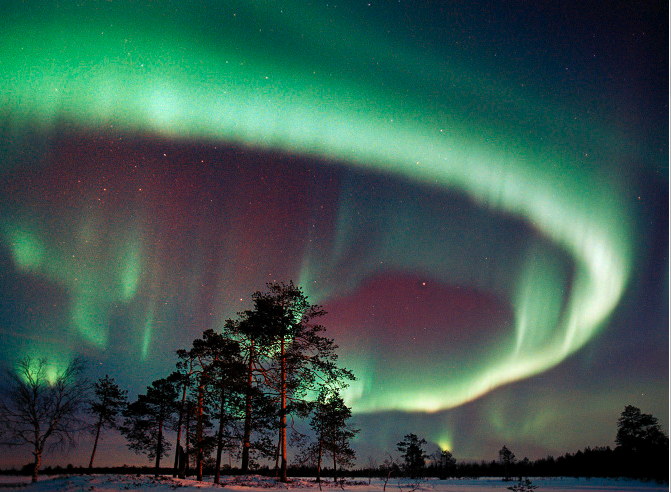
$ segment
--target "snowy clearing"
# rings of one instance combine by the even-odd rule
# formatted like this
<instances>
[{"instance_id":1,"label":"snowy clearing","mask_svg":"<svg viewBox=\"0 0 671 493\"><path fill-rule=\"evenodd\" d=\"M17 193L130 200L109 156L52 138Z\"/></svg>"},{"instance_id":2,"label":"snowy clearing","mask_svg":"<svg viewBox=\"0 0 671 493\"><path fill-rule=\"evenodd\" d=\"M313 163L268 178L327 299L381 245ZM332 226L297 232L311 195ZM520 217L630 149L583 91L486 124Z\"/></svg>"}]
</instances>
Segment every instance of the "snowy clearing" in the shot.
<instances>
[{"instance_id":1,"label":"snowy clearing","mask_svg":"<svg viewBox=\"0 0 671 493\"><path fill-rule=\"evenodd\" d=\"M156 479L151 475L140 476L116 474L103 474L101 475L80 475L46 476L34 484L29 484L29 478L24 476L0 476L0 490L11 491L173 491L262 491L285 490L319 491L319 486L313 479L301 478L292 478L288 484L279 483L275 479L261 476L222 476L220 486L212 484L210 476L203 483L190 479L176 479L166 476L162 476ZM530 478L539 491L669 491L668 483L663 484L625 479L591 478ZM504 482L499 478L454 479L439 480L433 478L420 482L403 479L391 479L386 487L387 492L414 491L505 491L517 482ZM383 491L383 480L373 479L369 486L367 478L348 478L342 488L331 481L322 481L322 491Z\"/></svg>"}]
</instances>

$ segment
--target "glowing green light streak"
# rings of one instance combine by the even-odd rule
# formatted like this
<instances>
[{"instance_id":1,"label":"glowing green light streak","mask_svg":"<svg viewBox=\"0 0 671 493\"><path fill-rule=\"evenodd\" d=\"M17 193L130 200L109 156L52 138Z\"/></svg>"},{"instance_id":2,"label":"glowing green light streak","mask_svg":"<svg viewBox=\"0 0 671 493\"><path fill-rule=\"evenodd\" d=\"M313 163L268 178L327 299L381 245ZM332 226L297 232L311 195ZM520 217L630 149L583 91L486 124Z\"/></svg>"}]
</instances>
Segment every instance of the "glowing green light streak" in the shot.
<instances>
[{"instance_id":1,"label":"glowing green light streak","mask_svg":"<svg viewBox=\"0 0 671 493\"><path fill-rule=\"evenodd\" d=\"M33 270L38 268L42 262L45 252L45 247L36 235L31 232L21 228L14 228L6 233L7 241L11 247L12 252L16 265L23 270Z\"/></svg>"},{"instance_id":2,"label":"glowing green light streak","mask_svg":"<svg viewBox=\"0 0 671 493\"><path fill-rule=\"evenodd\" d=\"M145 324L142 333L142 338L141 355L142 361L145 361L149 353L150 346L152 337L152 329L154 321L154 309L153 304L146 318Z\"/></svg>"},{"instance_id":3,"label":"glowing green light streak","mask_svg":"<svg viewBox=\"0 0 671 493\"><path fill-rule=\"evenodd\" d=\"M89 342L99 347L105 347L107 340L108 317L106 311L99 308L105 304L92 293L92 289L83 288L77 291L73 301L71 310L73 323L78 329L82 337Z\"/></svg>"},{"instance_id":4,"label":"glowing green light streak","mask_svg":"<svg viewBox=\"0 0 671 493\"><path fill-rule=\"evenodd\" d=\"M57 353L44 358L45 351L39 351L30 353L31 357L30 366L28 370L29 375L20 372L20 376L25 383L28 383L28 378L32 379L32 383L39 386L45 383L50 386L54 385L66 369L70 360Z\"/></svg>"},{"instance_id":5,"label":"glowing green light streak","mask_svg":"<svg viewBox=\"0 0 671 493\"><path fill-rule=\"evenodd\" d=\"M66 229L53 230L46 219L41 220L18 212L15 217L5 218L2 224L3 239L10 251L17 267L35 276L42 277L64 287L70 295L69 318L66 323L75 330L84 341L100 348L106 347L109 337L109 329L111 313L117 302L129 302L135 297L141 278L141 248L136 230L131 230L133 240L125 240L125 234L116 234L111 236L121 239L111 239L96 227L94 219L90 217L84 220L78 234ZM110 262L100 260L110 258Z\"/></svg>"},{"instance_id":6,"label":"glowing green light streak","mask_svg":"<svg viewBox=\"0 0 671 493\"><path fill-rule=\"evenodd\" d=\"M452 451L453 449L452 440L446 430L438 435L438 437L435 441L437 442L439 446L442 451Z\"/></svg>"},{"instance_id":7,"label":"glowing green light streak","mask_svg":"<svg viewBox=\"0 0 671 493\"><path fill-rule=\"evenodd\" d=\"M530 253L526 271L511 297L517 321L514 348L463 380L429 392L418 389L385 396L384 400L363 399L356 404L358 411L386 408L432 410L460 405L501 385L548 370L584 345L603 325L620 300L631 270L631 228L627 208L614 184L604 182L597 172L581 169L578 144L572 147L565 113L532 112L533 103L515 112L508 131L500 130L490 142L466 121L436 108L454 108L455 116L464 110L459 89L444 93L444 100L420 91L410 101L412 110L366 78L353 75L339 81L313 71L310 65L294 59L285 69L281 60L267 59L257 43L246 49L230 38L195 47L170 23L160 35L125 14L115 19L117 28L105 34L78 18L66 24L62 17L42 23L18 23L5 31L0 40L2 51L13 54L2 69L13 76L0 81L0 107L17 122L50 126L59 118L103 129L112 124L129 132L140 129L164 135L235 142L252 146L341 160L361 169L393 174L416 183L424 183L463 191L482 205L522 218L566 251L575 260L575 272L565 304L559 305L555 292L550 309L544 316L535 269L544 277L551 266L545 258L537 262ZM618 161L614 137L598 128L579 139L587 142L594 135L601 162ZM130 297L135 290L136 269L130 266L124 275L122 298ZM516 118L527 112L540 122L530 137L523 137L530 127ZM16 263L32 266L41 257L29 248L24 256L15 254ZM488 114L506 113L505 106L490 101ZM503 128L504 117L495 116L490 125ZM126 50L129 33L134 34L131 51ZM401 65L386 67L391 71L401 72Z\"/></svg>"},{"instance_id":8,"label":"glowing green light streak","mask_svg":"<svg viewBox=\"0 0 671 493\"><path fill-rule=\"evenodd\" d=\"M555 264L555 259L535 248L526 254L527 260L519 285L519 292L515 295L516 321L516 341L515 354L524 354L525 345L531 349L544 346L555 334L554 329L560 321L562 308L564 285L555 281L566 277L561 274L561 266ZM556 344L557 340L551 343Z\"/></svg>"},{"instance_id":9,"label":"glowing green light streak","mask_svg":"<svg viewBox=\"0 0 671 493\"><path fill-rule=\"evenodd\" d=\"M134 241L129 241L125 246L122 252L120 262L121 267L120 276L120 294L123 301L129 301L135 296L140 279L141 263L141 254L138 242Z\"/></svg>"}]
</instances>

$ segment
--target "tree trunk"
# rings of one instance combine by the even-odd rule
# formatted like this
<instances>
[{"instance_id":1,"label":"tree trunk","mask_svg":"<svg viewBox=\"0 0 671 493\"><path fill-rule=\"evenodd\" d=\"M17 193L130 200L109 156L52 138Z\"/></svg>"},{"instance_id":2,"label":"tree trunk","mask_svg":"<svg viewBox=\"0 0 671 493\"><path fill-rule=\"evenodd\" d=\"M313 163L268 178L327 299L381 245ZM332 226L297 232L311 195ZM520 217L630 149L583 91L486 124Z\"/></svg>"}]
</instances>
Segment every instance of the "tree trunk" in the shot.
<instances>
[{"instance_id":1,"label":"tree trunk","mask_svg":"<svg viewBox=\"0 0 671 493\"><path fill-rule=\"evenodd\" d=\"M32 484L33 483L37 482L39 469L41 464L41 455L42 451L38 448L36 447L34 454L35 459L34 464L33 472L31 480Z\"/></svg>"},{"instance_id":2,"label":"tree trunk","mask_svg":"<svg viewBox=\"0 0 671 493\"><path fill-rule=\"evenodd\" d=\"M155 473L155 478L158 478L159 474L160 466L160 461L162 453L162 435L163 419L159 419L158 423L159 427L158 428L158 432L156 452Z\"/></svg>"},{"instance_id":3,"label":"tree trunk","mask_svg":"<svg viewBox=\"0 0 671 493\"><path fill-rule=\"evenodd\" d=\"M333 474L334 480L334 484L337 480L337 452L338 446L337 429L334 424L332 431L333 463L334 470Z\"/></svg>"},{"instance_id":4,"label":"tree trunk","mask_svg":"<svg viewBox=\"0 0 671 493\"><path fill-rule=\"evenodd\" d=\"M254 341L252 340L250 344L248 376L245 410L245 415L243 439L243 443L241 465L241 474L247 474L249 469L249 459L251 443L251 430L252 398L253 374Z\"/></svg>"},{"instance_id":5,"label":"tree trunk","mask_svg":"<svg viewBox=\"0 0 671 493\"><path fill-rule=\"evenodd\" d=\"M280 431L281 457L280 480L282 482L287 482L287 451L286 428L286 373L285 344L284 337L282 337L281 346L281 418Z\"/></svg>"},{"instance_id":6,"label":"tree trunk","mask_svg":"<svg viewBox=\"0 0 671 493\"><path fill-rule=\"evenodd\" d=\"M175 456L173 472L173 477L176 477L178 475L179 463L179 450L181 443L181 436L183 417L184 408L186 396L187 386L186 380L183 387L183 392L178 420L177 431L177 435Z\"/></svg>"},{"instance_id":7,"label":"tree trunk","mask_svg":"<svg viewBox=\"0 0 671 493\"><path fill-rule=\"evenodd\" d=\"M185 475L187 478L190 474L190 470L189 472L190 464L190 457L189 440L189 436L191 419L190 412L192 410L187 408L186 412L185 429L185 453L186 457L185 462L186 462Z\"/></svg>"},{"instance_id":8,"label":"tree trunk","mask_svg":"<svg viewBox=\"0 0 671 493\"><path fill-rule=\"evenodd\" d=\"M217 443L216 462L214 478L214 483L219 485L220 478L221 458L223 447L224 413L224 399L223 394L220 399L219 420L219 425L217 437Z\"/></svg>"},{"instance_id":9,"label":"tree trunk","mask_svg":"<svg viewBox=\"0 0 671 493\"><path fill-rule=\"evenodd\" d=\"M281 435L281 430L279 434L278 432L278 440L276 449L275 454L275 460L274 477L278 477L279 475L279 459L280 455Z\"/></svg>"},{"instance_id":10,"label":"tree trunk","mask_svg":"<svg viewBox=\"0 0 671 493\"><path fill-rule=\"evenodd\" d=\"M321 435L319 440L318 455L317 476L316 478L317 482L321 484L321 470L322 458L323 442L323 438Z\"/></svg>"},{"instance_id":11,"label":"tree trunk","mask_svg":"<svg viewBox=\"0 0 671 493\"><path fill-rule=\"evenodd\" d=\"M90 469L92 469L98 441L102 425L102 419L99 419L96 429L96 434L95 436L93 448L88 467Z\"/></svg>"},{"instance_id":12,"label":"tree trunk","mask_svg":"<svg viewBox=\"0 0 671 493\"><path fill-rule=\"evenodd\" d=\"M204 381L201 379L199 387L198 402L198 411L196 435L197 445L197 461L196 466L197 480L202 482L203 472L203 411L204 389Z\"/></svg>"}]
</instances>

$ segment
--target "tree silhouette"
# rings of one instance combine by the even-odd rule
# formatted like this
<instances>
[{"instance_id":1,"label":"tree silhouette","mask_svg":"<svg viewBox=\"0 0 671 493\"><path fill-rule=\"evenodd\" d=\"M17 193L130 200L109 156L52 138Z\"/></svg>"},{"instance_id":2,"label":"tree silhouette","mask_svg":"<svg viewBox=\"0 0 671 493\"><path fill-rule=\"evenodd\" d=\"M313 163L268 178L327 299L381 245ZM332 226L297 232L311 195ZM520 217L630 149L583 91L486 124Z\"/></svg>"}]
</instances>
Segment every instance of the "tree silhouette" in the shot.
<instances>
[{"instance_id":1,"label":"tree silhouette","mask_svg":"<svg viewBox=\"0 0 671 493\"><path fill-rule=\"evenodd\" d=\"M153 382L147 389L146 394L139 395L136 401L128 405L123 412L124 422L120 429L127 439L129 448L138 454L146 453L150 460L155 458L155 477L159 476L160 462L161 458L166 455L169 450L169 444L164 440L165 428L171 425L172 419L178 408L177 393L174 383L166 379L160 379Z\"/></svg>"},{"instance_id":2,"label":"tree silhouette","mask_svg":"<svg viewBox=\"0 0 671 493\"><path fill-rule=\"evenodd\" d=\"M313 414L310 425L316 436L317 441L312 447L316 453L317 459L317 481L321 481L321 471L322 457L325 452L331 454L333 461L333 467L334 483L337 479L337 470L338 464L347 467L353 464L356 455L349 442L360 431L349 426L347 422L352 416L351 409L345 405L344 401L338 393L323 388L314 404Z\"/></svg>"},{"instance_id":3,"label":"tree silhouette","mask_svg":"<svg viewBox=\"0 0 671 493\"><path fill-rule=\"evenodd\" d=\"M241 439L242 448L241 459L241 474L248 473L252 460L252 453L256 452L265 457L273 456L270 433L276 426L276 407L273 399L264 392L267 373L272 357L272 338L267 327L262 313L257 310L247 310L238 314L238 320L228 319L225 324L224 334L239 344L241 361L245 367L244 376L244 408L243 429ZM256 436L252 442L252 433Z\"/></svg>"},{"instance_id":4,"label":"tree silhouette","mask_svg":"<svg viewBox=\"0 0 671 493\"><path fill-rule=\"evenodd\" d=\"M641 413L640 409L631 405L625 407L617 423L617 428L616 443L620 448L629 452L644 452L648 450L666 446L668 449L668 438L663 432L658 422L658 419L649 414Z\"/></svg>"},{"instance_id":5,"label":"tree silhouette","mask_svg":"<svg viewBox=\"0 0 671 493\"><path fill-rule=\"evenodd\" d=\"M216 454L215 465L214 483L218 485L220 478L221 458L224 448L230 449L235 440L235 424L244 404L245 388L244 384L245 368L240 356L240 348L238 343L221 335L206 330L204 340L211 355L211 359L205 369L205 398L206 402L212 410L212 414L218 423L215 439Z\"/></svg>"},{"instance_id":6,"label":"tree silhouette","mask_svg":"<svg viewBox=\"0 0 671 493\"><path fill-rule=\"evenodd\" d=\"M515 454L504 445L503 445L502 449L500 449L498 453L499 457L499 462L503 465L504 469L504 480L506 481L510 480L511 469L516 460Z\"/></svg>"},{"instance_id":7,"label":"tree silhouette","mask_svg":"<svg viewBox=\"0 0 671 493\"><path fill-rule=\"evenodd\" d=\"M383 492L386 492L386 488L388 483L391 478L397 476L400 472L400 467L398 463L388 453L388 457L385 459L383 461L379 468L379 475L383 482Z\"/></svg>"},{"instance_id":8,"label":"tree silhouette","mask_svg":"<svg viewBox=\"0 0 671 493\"><path fill-rule=\"evenodd\" d=\"M93 463L101 430L106 428L111 429L118 428L117 419L122 410L127 406L127 391L120 389L114 380L107 375L100 379L94 383L93 394L93 399L89 401L88 413L95 417L95 423L92 429L95 435L93 448L88 468L93 468Z\"/></svg>"},{"instance_id":9,"label":"tree silhouette","mask_svg":"<svg viewBox=\"0 0 671 493\"><path fill-rule=\"evenodd\" d=\"M84 429L84 423L80 416L87 398L88 382L81 376L85 365L82 359L76 358L60 371L45 358L41 359L25 357L17 365L14 371L8 370L4 373L7 379L0 395L0 419L1 443L6 446L14 446L31 445L34 458L32 473L32 482L36 482L45 446L49 443L50 447L75 447L77 433Z\"/></svg>"},{"instance_id":10,"label":"tree silhouette","mask_svg":"<svg viewBox=\"0 0 671 493\"><path fill-rule=\"evenodd\" d=\"M185 439L185 447L182 448L181 443L183 426L187 415L187 393L192 377L192 361L179 360L177 364L177 370L169 375L168 379L181 394L178 409L178 420L176 426L177 431L174 462L173 469L173 477L179 476L180 478L184 478L188 467L188 444ZM183 462L184 468L180 467L183 450L186 450L185 454L186 462Z\"/></svg>"},{"instance_id":11,"label":"tree silhouette","mask_svg":"<svg viewBox=\"0 0 671 493\"><path fill-rule=\"evenodd\" d=\"M180 478L184 478L190 474L190 463L193 452L190 445L195 441L195 432L192 425L197 414L197 404L193 399L189 398L185 400L182 407L183 411L184 444L184 462L178 473Z\"/></svg>"},{"instance_id":12,"label":"tree silhouette","mask_svg":"<svg viewBox=\"0 0 671 493\"><path fill-rule=\"evenodd\" d=\"M292 413L305 414L307 410L306 403L306 395L310 392L316 391L317 384L342 388L346 385L345 381L354 379L352 372L337 366L336 346L333 340L320 335L325 329L313 320L326 314L320 306L310 304L307 298L300 288L290 283L268 283L266 293L256 292L253 296L255 317L254 321L269 340L270 351L274 357L271 366L263 371L264 382L275 392L279 406L279 455L281 462L279 474L282 482L287 482L287 416Z\"/></svg>"},{"instance_id":13,"label":"tree silhouette","mask_svg":"<svg viewBox=\"0 0 671 493\"><path fill-rule=\"evenodd\" d=\"M629 405L625 408L617 422L617 432L616 439L617 447L615 451L622 462L623 466L631 476L640 477L652 477L659 478L668 477L668 437L662 430L656 417L641 412L639 408Z\"/></svg>"},{"instance_id":14,"label":"tree silhouette","mask_svg":"<svg viewBox=\"0 0 671 493\"><path fill-rule=\"evenodd\" d=\"M425 439L420 439L414 434L406 434L403 440L397 444L397 450L403 453L403 457L405 464L405 469L410 478L414 479L421 476L425 463L425 459L429 457L421 447L427 443Z\"/></svg>"},{"instance_id":15,"label":"tree silhouette","mask_svg":"<svg viewBox=\"0 0 671 493\"><path fill-rule=\"evenodd\" d=\"M232 421L229 416L225 414L229 407L234 401L229 394L238 391L240 387L239 381L242 375L242 364L239 358L239 346L237 342L216 333L211 328L203 332L202 338L194 340L189 350L178 350L177 354L181 361L178 367L185 370L184 381L195 385L195 397L197 405L196 422L196 468L197 480L202 481L203 473L203 464L206 457L206 448L216 446L212 442L217 441L217 461L220 465L224 438L223 431L226 422ZM219 411L219 431L216 438L206 436L205 429L205 424L207 409L210 404ZM215 473L215 482L219 481L219 474ZM182 404L186 394L183 393ZM190 377L187 381L186 374Z\"/></svg>"},{"instance_id":16,"label":"tree silhouette","mask_svg":"<svg viewBox=\"0 0 671 493\"><path fill-rule=\"evenodd\" d=\"M435 465L437 469L439 479L445 479L452 474L456 465L456 458L454 458L451 452L447 450L438 450L434 455L434 459Z\"/></svg>"}]
</instances>

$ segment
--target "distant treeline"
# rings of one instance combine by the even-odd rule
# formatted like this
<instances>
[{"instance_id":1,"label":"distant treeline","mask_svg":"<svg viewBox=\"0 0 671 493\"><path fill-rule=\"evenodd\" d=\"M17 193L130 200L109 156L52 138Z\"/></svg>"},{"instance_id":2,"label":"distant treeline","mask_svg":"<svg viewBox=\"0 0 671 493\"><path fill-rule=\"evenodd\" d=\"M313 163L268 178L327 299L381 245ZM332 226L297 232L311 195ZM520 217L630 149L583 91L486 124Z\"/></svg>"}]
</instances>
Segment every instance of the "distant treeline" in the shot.
<instances>
[{"instance_id":1,"label":"distant treeline","mask_svg":"<svg viewBox=\"0 0 671 493\"><path fill-rule=\"evenodd\" d=\"M552 456L531 461L526 458L513 464L509 474L511 480L520 477L607 477L611 478L624 477L668 482L669 474L668 455L660 454L655 457L648 457L644 463L626 452L608 447L587 448L574 453L568 453L556 458ZM44 474L155 474L155 468L150 466L85 467L75 467L70 464L66 466L48 466L43 469ZM505 477L505 465L497 461L457 462L448 476L452 478ZM346 471L339 471L339 476L363 478L377 478L387 474L381 466L377 468L359 468ZM316 475L316 467L289 465L288 470L291 477L312 477ZM0 475L32 475L33 463L28 463L24 467L0 470ZM425 478L435 478L441 476L438 465L430 464L423 471ZM254 474L271 477L275 475L274 469L266 467L255 468ZM240 468L223 466L223 475L242 475ZM172 468L161 468L161 475L172 475ZM204 475L214 475L214 468L205 466ZM324 468L321 475L328 477L333 475L333 471Z\"/></svg>"},{"instance_id":2,"label":"distant treeline","mask_svg":"<svg viewBox=\"0 0 671 493\"><path fill-rule=\"evenodd\" d=\"M515 463L510 466L509 477L516 479L520 477L624 477L661 480L668 481L669 472L668 453L662 453L642 460L634 454L629 453L620 449L612 449L608 447L588 447L583 450L573 453L567 453L556 458L552 456L531 461L527 459ZM452 473L452 477L488 477L505 476L505 465L498 461L458 462ZM426 472L430 476L437 476L429 465Z\"/></svg>"}]
</instances>

